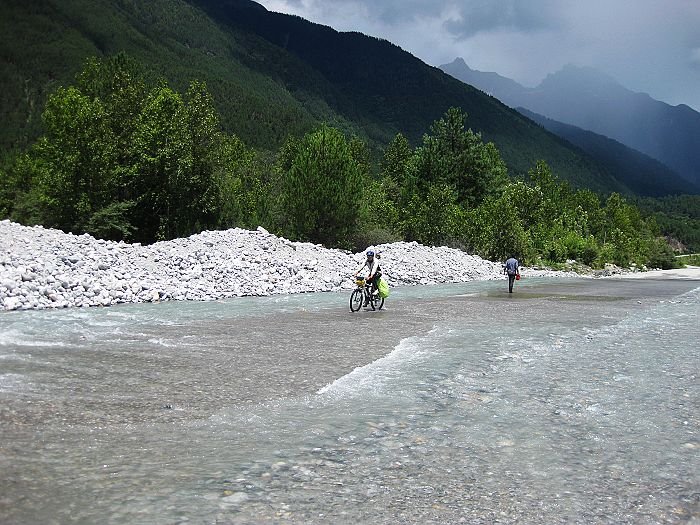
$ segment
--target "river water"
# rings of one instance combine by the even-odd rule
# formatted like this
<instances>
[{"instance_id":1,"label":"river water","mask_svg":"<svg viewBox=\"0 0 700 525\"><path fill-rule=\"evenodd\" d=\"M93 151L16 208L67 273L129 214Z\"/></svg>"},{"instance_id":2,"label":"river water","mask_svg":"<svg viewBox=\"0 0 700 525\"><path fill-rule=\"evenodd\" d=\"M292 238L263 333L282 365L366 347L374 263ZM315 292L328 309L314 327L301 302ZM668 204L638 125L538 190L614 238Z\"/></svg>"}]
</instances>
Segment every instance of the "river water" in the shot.
<instances>
[{"instance_id":1,"label":"river water","mask_svg":"<svg viewBox=\"0 0 700 525\"><path fill-rule=\"evenodd\" d=\"M331 293L53 311L9 312L0 315L0 524L99 523L124 524L331 523L583 523L700 523L699 280L533 279L520 280L511 296L502 281L393 289L382 311L349 313L347 293Z\"/></svg>"}]
</instances>

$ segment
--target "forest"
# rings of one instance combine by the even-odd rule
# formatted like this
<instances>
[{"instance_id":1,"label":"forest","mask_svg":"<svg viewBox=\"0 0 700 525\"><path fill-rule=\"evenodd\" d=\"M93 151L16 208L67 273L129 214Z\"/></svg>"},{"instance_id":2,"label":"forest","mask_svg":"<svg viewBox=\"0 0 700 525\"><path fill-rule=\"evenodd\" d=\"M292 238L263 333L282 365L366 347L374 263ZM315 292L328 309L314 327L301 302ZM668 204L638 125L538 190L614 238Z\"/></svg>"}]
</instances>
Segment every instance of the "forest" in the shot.
<instances>
[{"instance_id":1,"label":"forest","mask_svg":"<svg viewBox=\"0 0 700 525\"><path fill-rule=\"evenodd\" d=\"M42 113L42 132L38 140L17 154L0 172L0 215L25 224L37 224L106 239L146 243L186 236L207 229L254 228L260 225L279 236L357 251L368 245L401 240L457 247L496 261L514 253L528 264L560 264L573 260L597 268L607 263L668 268L676 264L674 253L664 237L648 201L646 215L616 191L604 196L587 189L575 189L559 178L543 160L533 163L526 175L511 175L497 147L469 128L469 116L460 108L452 107L429 127L415 147L399 132L381 152L379 161L362 138L325 123L303 134L288 136L277 151L255 150L234 134L224 131L212 95L203 81L192 81L182 93L163 79L152 79L138 61L121 52L107 58L89 58L73 84L50 93ZM694 214L699 204L690 197L689 212Z\"/></svg>"}]
</instances>

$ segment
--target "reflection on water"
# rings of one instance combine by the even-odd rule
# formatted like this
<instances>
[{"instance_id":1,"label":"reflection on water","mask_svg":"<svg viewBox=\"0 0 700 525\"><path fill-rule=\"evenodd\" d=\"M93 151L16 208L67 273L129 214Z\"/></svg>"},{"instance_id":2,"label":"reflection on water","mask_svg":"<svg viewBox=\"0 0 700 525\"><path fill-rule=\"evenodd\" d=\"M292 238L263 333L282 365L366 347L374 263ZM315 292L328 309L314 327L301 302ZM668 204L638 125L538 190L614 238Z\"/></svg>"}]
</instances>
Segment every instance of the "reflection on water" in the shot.
<instances>
[{"instance_id":1,"label":"reflection on water","mask_svg":"<svg viewBox=\"0 0 700 525\"><path fill-rule=\"evenodd\" d=\"M175 303L54 312L17 312L0 317L0 495L1 523L224 523L293 522L304 523L679 523L700 519L698 435L699 409L697 340L700 293L690 282L530 281L509 296L500 282L394 290L384 311L349 313L346 294L239 299L212 303Z\"/></svg>"}]
</instances>

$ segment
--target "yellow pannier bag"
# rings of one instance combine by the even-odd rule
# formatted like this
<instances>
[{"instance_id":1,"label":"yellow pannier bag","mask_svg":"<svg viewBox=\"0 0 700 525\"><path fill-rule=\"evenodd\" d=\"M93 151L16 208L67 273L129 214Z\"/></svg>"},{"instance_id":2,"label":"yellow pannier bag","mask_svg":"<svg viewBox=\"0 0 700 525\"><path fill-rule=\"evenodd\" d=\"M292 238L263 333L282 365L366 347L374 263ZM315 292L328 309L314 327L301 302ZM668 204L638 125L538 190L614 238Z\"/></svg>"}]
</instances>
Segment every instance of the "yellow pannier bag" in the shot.
<instances>
[{"instance_id":1,"label":"yellow pannier bag","mask_svg":"<svg viewBox=\"0 0 700 525\"><path fill-rule=\"evenodd\" d=\"M385 281L383 277L380 279L377 287L379 296L383 298L385 298L389 296L390 290L389 292L389 287L387 281Z\"/></svg>"}]
</instances>

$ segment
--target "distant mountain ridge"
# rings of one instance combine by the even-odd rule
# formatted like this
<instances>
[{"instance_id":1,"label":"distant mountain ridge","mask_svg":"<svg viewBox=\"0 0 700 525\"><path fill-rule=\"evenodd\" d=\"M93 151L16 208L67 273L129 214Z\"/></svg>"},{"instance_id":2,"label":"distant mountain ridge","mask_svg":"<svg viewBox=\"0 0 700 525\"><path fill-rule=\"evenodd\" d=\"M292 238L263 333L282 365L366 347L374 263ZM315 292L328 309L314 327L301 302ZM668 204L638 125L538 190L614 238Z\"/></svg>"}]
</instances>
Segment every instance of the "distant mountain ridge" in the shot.
<instances>
[{"instance_id":1,"label":"distant mountain ridge","mask_svg":"<svg viewBox=\"0 0 700 525\"><path fill-rule=\"evenodd\" d=\"M555 73L549 75L535 88L527 88L512 80L494 73L485 73L470 69L463 59L459 58L451 63L440 66L443 71L488 93L512 107L523 107L542 116L603 135L641 152L663 163L696 186L700 186L700 114L686 105L672 106L654 99L646 94L634 92L622 86L611 77L590 68L583 68L570 65Z\"/></svg>"},{"instance_id":2,"label":"distant mountain ridge","mask_svg":"<svg viewBox=\"0 0 700 525\"><path fill-rule=\"evenodd\" d=\"M459 107L468 114L467 126L496 144L512 176L524 175L540 160L546 160L555 174L577 186L605 193L628 190L603 165L497 100L427 64L388 41L353 32L345 33L294 16L271 12L255 2L244 0L152 0L145 2L126 0L5 0L0 27L0 113L6 125L0 128L0 148L5 151L26 148L40 134L40 116L47 94L60 85L69 85L88 57L110 55L123 51L137 59L153 76L164 78L182 92L193 79L205 81L220 114L223 128L258 150L276 151L289 135L301 136L324 122L367 141L375 155L400 132L417 146L430 128L451 107Z\"/></svg>"},{"instance_id":3,"label":"distant mountain ridge","mask_svg":"<svg viewBox=\"0 0 700 525\"><path fill-rule=\"evenodd\" d=\"M162 77L182 92L193 79L205 81L220 114L224 129L239 136L247 144L259 150L276 151L289 135L301 136L324 122L367 141L375 155L400 131L416 146L449 107L459 107L468 114L466 125L496 144L512 176L523 176L540 160L545 160L556 175L576 186L604 193L635 193L635 189L619 181L611 168L496 99L426 63L388 41L353 32L345 33L294 16L271 12L252 0L151 0L147 3L128 0L6 0L0 25L0 115L6 125L0 128L0 152L25 149L40 133L40 114L47 95L58 86L71 84L86 58L125 52L137 59L154 77Z\"/></svg>"},{"instance_id":4,"label":"distant mountain ridge","mask_svg":"<svg viewBox=\"0 0 700 525\"><path fill-rule=\"evenodd\" d=\"M573 126L556 121L519 107L517 110L553 133L567 140L590 155L601 160L614 172L617 179L640 195L652 197L661 197L667 195L692 194L700 194L700 187L684 179L664 164L638 151L607 137Z\"/></svg>"}]
</instances>

